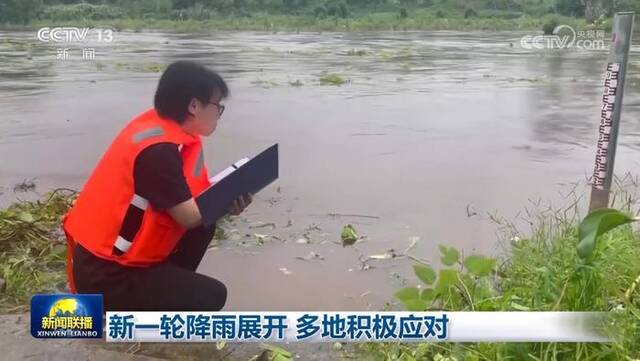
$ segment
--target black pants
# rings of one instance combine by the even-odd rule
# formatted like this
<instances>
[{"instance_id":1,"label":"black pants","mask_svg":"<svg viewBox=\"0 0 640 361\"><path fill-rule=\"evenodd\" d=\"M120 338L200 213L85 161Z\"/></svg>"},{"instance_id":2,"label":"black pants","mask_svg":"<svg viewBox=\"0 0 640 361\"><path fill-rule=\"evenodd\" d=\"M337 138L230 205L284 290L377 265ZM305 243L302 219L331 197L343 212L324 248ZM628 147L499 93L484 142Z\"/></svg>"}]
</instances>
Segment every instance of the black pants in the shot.
<instances>
[{"instance_id":1,"label":"black pants","mask_svg":"<svg viewBox=\"0 0 640 361\"><path fill-rule=\"evenodd\" d=\"M147 267L128 267L97 257L78 244L75 248L74 259L74 276L78 293L103 293L105 311L218 311L224 306L227 296L227 290L224 284L213 278L195 272L202 259L211 240L213 232L199 227L186 233L177 246L177 251L170 256L168 260L160 264Z\"/></svg>"}]
</instances>

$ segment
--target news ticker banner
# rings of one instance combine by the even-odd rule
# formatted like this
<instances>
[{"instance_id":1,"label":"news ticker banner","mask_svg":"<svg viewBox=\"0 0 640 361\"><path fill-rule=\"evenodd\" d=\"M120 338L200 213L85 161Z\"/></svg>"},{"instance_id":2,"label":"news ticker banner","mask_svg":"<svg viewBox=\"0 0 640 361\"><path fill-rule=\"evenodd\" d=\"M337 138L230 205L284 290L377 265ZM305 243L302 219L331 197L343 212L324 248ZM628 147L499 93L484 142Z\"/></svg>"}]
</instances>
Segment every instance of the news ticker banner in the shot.
<instances>
[{"instance_id":1,"label":"news ticker banner","mask_svg":"<svg viewBox=\"0 0 640 361\"><path fill-rule=\"evenodd\" d=\"M611 342L609 338L598 331L604 323L605 313L581 312L106 312L105 329L107 342L214 342L218 341L237 342L465 342Z\"/></svg>"},{"instance_id":2,"label":"news ticker banner","mask_svg":"<svg viewBox=\"0 0 640 361\"><path fill-rule=\"evenodd\" d=\"M108 342L212 342L220 341L243 342L376 342L382 341L423 342L610 342L609 338L599 331L604 329L607 313L566 312L328 312L107 312L104 318L102 294L50 294L33 296L31 302L31 334L37 338L102 338L104 333Z\"/></svg>"}]
</instances>

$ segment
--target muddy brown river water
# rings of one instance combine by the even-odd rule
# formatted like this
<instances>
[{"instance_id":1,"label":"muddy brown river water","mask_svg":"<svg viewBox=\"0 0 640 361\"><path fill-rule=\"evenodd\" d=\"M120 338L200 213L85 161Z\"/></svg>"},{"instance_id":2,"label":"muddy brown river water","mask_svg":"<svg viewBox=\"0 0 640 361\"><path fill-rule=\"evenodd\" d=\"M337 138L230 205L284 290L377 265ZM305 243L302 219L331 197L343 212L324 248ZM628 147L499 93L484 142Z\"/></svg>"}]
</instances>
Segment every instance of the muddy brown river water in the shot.
<instances>
[{"instance_id":1,"label":"muddy brown river water","mask_svg":"<svg viewBox=\"0 0 640 361\"><path fill-rule=\"evenodd\" d=\"M57 45L37 42L34 32L0 32L0 203L33 196L14 192L14 183L33 179L38 193L57 187L79 188L117 131L134 116L150 107L159 75L157 67L179 59L197 60L219 71L228 80L232 94L216 134L205 140L207 163L212 174L244 156L250 156L276 142L280 144L280 179L257 196L256 200L243 216L224 226L228 236L207 254L199 271L223 280L229 287L228 310L361 310L380 308L404 282L415 284L407 259L362 261L393 248L399 254L418 238L410 253L438 265L438 244L452 245L468 252L500 253L499 231L486 214L496 212L510 219L535 199L560 205L572 183L583 183L592 171L607 50L550 49L530 50L520 48L518 39L527 33L479 32L256 33L181 34L160 32L118 33L112 43L67 44L71 59L56 60ZM616 166L617 174L636 173L640 165L640 47L632 47ZM341 247L340 229L350 223L366 238L355 247ZM339 74L346 81L341 87L319 83L324 72ZM95 61L81 59L82 47L95 48Z\"/></svg>"}]
</instances>

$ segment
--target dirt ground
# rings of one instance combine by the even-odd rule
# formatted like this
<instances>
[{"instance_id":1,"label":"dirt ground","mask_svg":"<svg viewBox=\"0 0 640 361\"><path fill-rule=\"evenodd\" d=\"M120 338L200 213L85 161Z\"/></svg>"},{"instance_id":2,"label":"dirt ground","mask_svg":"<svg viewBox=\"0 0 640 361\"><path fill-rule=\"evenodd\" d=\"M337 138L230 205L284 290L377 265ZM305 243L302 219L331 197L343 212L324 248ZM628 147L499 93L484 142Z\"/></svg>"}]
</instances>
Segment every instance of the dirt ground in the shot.
<instances>
[{"instance_id":1,"label":"dirt ground","mask_svg":"<svg viewBox=\"0 0 640 361\"><path fill-rule=\"evenodd\" d=\"M0 359L8 361L21 360L110 361L114 360L131 361L150 361L154 360L215 361L221 360L230 361L246 361L258 356L257 361L265 361L269 359L259 343L227 344L219 351L213 343L170 344L154 343L106 343L104 339L100 340L65 339L36 339L30 335L30 317L29 313L19 314L0 315L0 349L2 353ZM275 345L291 352L294 360L328 361L333 360L362 359L362 356L356 356L353 352L353 346L343 347L340 351L334 350L334 345L327 343L300 343L298 344L279 344Z\"/></svg>"}]
</instances>

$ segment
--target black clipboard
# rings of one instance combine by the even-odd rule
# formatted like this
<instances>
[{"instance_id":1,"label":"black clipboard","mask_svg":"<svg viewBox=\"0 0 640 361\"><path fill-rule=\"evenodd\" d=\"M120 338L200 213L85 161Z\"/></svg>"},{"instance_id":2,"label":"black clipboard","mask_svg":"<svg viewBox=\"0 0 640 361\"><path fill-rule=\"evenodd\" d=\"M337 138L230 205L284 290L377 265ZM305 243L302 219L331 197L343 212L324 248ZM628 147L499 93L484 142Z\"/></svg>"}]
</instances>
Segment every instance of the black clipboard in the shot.
<instances>
[{"instance_id":1,"label":"black clipboard","mask_svg":"<svg viewBox=\"0 0 640 361\"><path fill-rule=\"evenodd\" d=\"M278 153L278 144L275 144L259 154L237 168L197 196L196 201L202 216L202 224L206 227L212 226L221 218L228 213L235 199L244 194L255 194L277 179L279 174Z\"/></svg>"}]
</instances>

